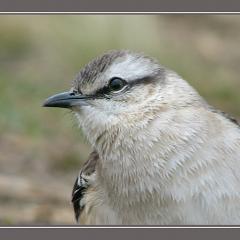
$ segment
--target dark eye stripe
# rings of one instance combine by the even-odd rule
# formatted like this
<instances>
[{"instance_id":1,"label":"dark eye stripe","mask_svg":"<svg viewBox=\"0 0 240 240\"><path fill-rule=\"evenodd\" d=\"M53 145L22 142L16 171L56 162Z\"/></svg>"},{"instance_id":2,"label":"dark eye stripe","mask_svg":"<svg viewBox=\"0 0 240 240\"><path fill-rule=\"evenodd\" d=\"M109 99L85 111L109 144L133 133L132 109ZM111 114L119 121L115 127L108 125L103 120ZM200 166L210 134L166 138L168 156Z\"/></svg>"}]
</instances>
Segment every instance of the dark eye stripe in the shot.
<instances>
[{"instance_id":1,"label":"dark eye stripe","mask_svg":"<svg viewBox=\"0 0 240 240\"><path fill-rule=\"evenodd\" d=\"M96 91L94 95L96 96L100 96L98 97L103 96L103 98L106 93L106 95L110 94L111 91L110 90L108 86L104 86L104 87Z\"/></svg>"},{"instance_id":2,"label":"dark eye stripe","mask_svg":"<svg viewBox=\"0 0 240 240\"><path fill-rule=\"evenodd\" d=\"M153 76L147 76L145 77L131 81L130 83L129 81L129 84L131 87L137 85L143 84L144 85L148 84L152 84L156 82L157 82L157 78Z\"/></svg>"},{"instance_id":3,"label":"dark eye stripe","mask_svg":"<svg viewBox=\"0 0 240 240\"><path fill-rule=\"evenodd\" d=\"M127 90L128 90L133 87L137 85L146 84L152 84L156 82L157 82L157 78L154 76L148 76L141 78L128 82L126 89ZM110 99L111 93L111 91L108 86L104 86L103 88L97 90L94 94L88 95L89 99L94 99L105 98Z\"/></svg>"}]
</instances>

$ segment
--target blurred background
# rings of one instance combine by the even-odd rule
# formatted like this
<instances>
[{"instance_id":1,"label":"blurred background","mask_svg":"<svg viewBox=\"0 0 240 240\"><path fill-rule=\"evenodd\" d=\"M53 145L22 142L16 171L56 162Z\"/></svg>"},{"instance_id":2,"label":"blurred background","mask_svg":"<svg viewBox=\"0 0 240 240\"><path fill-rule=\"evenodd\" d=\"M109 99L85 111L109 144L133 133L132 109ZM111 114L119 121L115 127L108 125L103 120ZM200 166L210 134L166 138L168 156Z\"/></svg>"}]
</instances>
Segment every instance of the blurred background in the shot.
<instances>
[{"instance_id":1,"label":"blurred background","mask_svg":"<svg viewBox=\"0 0 240 240\"><path fill-rule=\"evenodd\" d=\"M15 15L7 16L1 15L0 20L0 225L29 224L75 224L70 200L72 187L81 165L87 159L90 149L75 121L69 110L41 108L43 101L50 95L70 88L72 80L77 72L91 59L107 50L114 49L129 49L142 52L157 58L164 65L176 71L184 78L189 81L210 104L239 118L240 112L240 16L206 15L134 15L91 15Z\"/></svg>"}]
</instances>

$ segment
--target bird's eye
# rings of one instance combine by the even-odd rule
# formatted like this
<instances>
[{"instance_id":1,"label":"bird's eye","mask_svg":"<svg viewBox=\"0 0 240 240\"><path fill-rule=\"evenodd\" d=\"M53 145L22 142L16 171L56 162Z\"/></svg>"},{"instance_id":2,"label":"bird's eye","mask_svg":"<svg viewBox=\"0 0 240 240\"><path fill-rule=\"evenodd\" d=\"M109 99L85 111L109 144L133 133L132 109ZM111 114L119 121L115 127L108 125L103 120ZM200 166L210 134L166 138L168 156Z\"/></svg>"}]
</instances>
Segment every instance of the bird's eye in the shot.
<instances>
[{"instance_id":1,"label":"bird's eye","mask_svg":"<svg viewBox=\"0 0 240 240\"><path fill-rule=\"evenodd\" d=\"M115 92L117 92L123 89L127 84L128 83L124 80L120 78L112 78L110 81L108 86L110 91Z\"/></svg>"}]
</instances>

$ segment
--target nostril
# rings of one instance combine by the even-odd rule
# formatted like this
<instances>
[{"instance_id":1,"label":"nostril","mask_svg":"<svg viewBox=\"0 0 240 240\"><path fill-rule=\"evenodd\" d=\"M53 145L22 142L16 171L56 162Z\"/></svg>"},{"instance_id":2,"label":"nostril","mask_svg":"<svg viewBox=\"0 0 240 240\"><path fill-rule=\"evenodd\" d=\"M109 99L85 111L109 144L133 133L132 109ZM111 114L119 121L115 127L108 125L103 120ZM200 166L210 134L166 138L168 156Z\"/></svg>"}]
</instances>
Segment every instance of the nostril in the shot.
<instances>
[{"instance_id":1,"label":"nostril","mask_svg":"<svg viewBox=\"0 0 240 240\"><path fill-rule=\"evenodd\" d=\"M74 89L70 92L70 96L73 96L77 94L78 92L78 91Z\"/></svg>"}]
</instances>

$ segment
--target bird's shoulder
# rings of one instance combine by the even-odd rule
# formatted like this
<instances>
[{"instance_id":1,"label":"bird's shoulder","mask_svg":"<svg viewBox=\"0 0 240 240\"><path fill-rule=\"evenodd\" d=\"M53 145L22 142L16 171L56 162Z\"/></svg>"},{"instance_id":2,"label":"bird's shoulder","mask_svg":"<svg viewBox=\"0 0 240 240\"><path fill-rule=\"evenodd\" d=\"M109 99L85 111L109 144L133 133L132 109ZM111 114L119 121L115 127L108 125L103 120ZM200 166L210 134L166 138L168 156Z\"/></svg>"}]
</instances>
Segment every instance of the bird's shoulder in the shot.
<instances>
[{"instance_id":1,"label":"bird's shoulder","mask_svg":"<svg viewBox=\"0 0 240 240\"><path fill-rule=\"evenodd\" d=\"M211 112L218 114L222 116L226 119L227 119L234 124L239 127L240 127L240 122L237 120L239 119L237 119L228 113L225 112L215 108L211 106L209 108Z\"/></svg>"},{"instance_id":2,"label":"bird's shoulder","mask_svg":"<svg viewBox=\"0 0 240 240\"><path fill-rule=\"evenodd\" d=\"M94 150L90 155L88 159L83 165L77 177L73 187L72 194L72 202L74 210L76 220L78 221L78 220L86 205L86 200L85 196L87 192L91 190L92 185L95 179L96 164L97 164L99 157L98 153Z\"/></svg>"}]
</instances>

